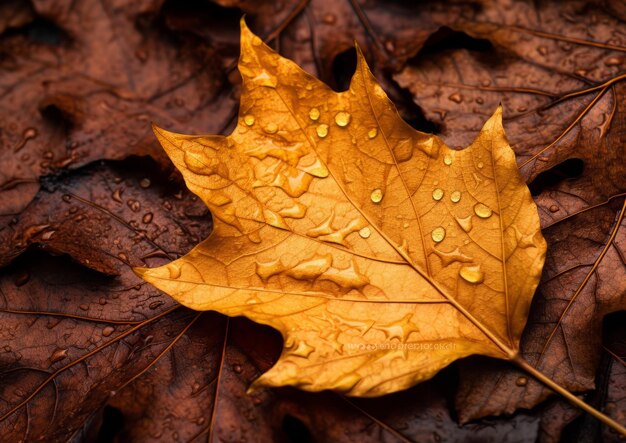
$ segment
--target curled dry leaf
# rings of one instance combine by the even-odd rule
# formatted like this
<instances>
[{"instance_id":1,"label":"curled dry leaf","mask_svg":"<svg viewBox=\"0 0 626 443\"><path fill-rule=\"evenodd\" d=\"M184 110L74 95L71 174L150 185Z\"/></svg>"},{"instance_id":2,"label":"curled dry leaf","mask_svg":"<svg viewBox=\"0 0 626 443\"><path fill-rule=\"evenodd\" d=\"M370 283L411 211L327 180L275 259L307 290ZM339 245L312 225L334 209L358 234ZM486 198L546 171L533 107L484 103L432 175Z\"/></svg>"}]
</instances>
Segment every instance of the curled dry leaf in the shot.
<instances>
[{"instance_id":1,"label":"curled dry leaf","mask_svg":"<svg viewBox=\"0 0 626 443\"><path fill-rule=\"evenodd\" d=\"M456 359L476 353L510 360L516 355L532 297L539 280L546 247L540 231L536 207L517 169L514 153L505 139L499 108L469 147L459 151L448 148L439 138L415 131L404 123L359 54L356 71L348 91L337 93L264 45L242 22L240 70L244 79L239 122L231 136L183 136L156 128L157 136L192 191L201 197L217 219L212 235L184 257L157 269L136 269L141 276L189 307L199 310L214 310L233 316L242 315L280 330L286 346L277 364L255 382L256 386L294 385L312 391L331 389L355 396L375 396L404 389L430 377Z\"/></svg>"}]
</instances>

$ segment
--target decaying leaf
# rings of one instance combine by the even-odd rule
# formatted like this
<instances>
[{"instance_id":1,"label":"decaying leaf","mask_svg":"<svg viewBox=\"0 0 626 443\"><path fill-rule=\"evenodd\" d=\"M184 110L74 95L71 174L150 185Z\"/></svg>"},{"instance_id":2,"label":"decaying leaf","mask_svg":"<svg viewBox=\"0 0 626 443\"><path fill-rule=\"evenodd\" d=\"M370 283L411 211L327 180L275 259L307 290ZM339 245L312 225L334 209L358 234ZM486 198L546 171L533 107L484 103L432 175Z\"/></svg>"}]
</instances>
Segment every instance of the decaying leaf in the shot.
<instances>
[{"instance_id":1,"label":"decaying leaf","mask_svg":"<svg viewBox=\"0 0 626 443\"><path fill-rule=\"evenodd\" d=\"M285 339L285 348L277 364L254 383L267 386L294 385L309 391L330 389L356 396L375 396L400 390L433 376L439 369L460 358L474 353L505 359L515 358L533 294L539 281L546 249L534 202L516 167L515 156L504 136L501 108L489 119L473 143L466 150L451 150L437 137L415 131L403 122L370 72L361 53L349 90L338 94L271 50L242 23L242 49L239 68L244 80L238 126L230 136L184 136L155 128L158 138L192 190L208 205L216 220L213 234L183 258L156 269L137 269L139 275L190 308L243 316L278 329Z\"/></svg>"},{"instance_id":2,"label":"decaying leaf","mask_svg":"<svg viewBox=\"0 0 626 443\"><path fill-rule=\"evenodd\" d=\"M489 112L501 101L507 109L505 122L511 143L515 148L521 173L527 180L538 206L543 232L549 247L540 287L521 345L522 356L571 392L593 390L602 351L600 344L603 317L608 313L626 309L626 299L624 195L626 188L623 159L625 154L626 88L624 84L626 37L613 31L623 26L619 13L601 4L591 10L584 1L549 2L516 2L506 12L489 2L472 19L454 24L454 30L465 32L470 45L438 48L417 56L395 79L412 93L415 102L435 124L444 131L443 138L452 145L462 145L471 138ZM517 382L522 373L510 365L499 365L493 359L487 364L461 364L461 382L456 404L461 422L511 412L520 408L532 408L549 395L549 389L529 378L528 383Z\"/></svg>"}]
</instances>

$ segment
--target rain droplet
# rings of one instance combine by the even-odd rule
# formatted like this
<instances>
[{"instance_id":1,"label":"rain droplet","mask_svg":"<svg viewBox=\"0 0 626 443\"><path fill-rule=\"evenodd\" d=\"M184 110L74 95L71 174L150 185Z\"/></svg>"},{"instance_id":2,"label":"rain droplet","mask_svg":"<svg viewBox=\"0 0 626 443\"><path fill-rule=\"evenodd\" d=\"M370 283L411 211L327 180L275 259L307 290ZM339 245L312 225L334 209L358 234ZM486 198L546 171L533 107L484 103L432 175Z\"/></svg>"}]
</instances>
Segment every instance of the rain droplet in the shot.
<instances>
[{"instance_id":1,"label":"rain droplet","mask_svg":"<svg viewBox=\"0 0 626 443\"><path fill-rule=\"evenodd\" d=\"M484 166L483 162L478 162L477 167L480 169L482 169Z\"/></svg>"},{"instance_id":2,"label":"rain droplet","mask_svg":"<svg viewBox=\"0 0 626 443\"><path fill-rule=\"evenodd\" d=\"M442 227L436 227L431 233L432 240L437 243L441 242L445 238L446 232L444 228Z\"/></svg>"},{"instance_id":3,"label":"rain droplet","mask_svg":"<svg viewBox=\"0 0 626 443\"><path fill-rule=\"evenodd\" d=\"M328 134L328 125L324 124L320 124L316 129L317 135L321 138L325 138Z\"/></svg>"},{"instance_id":4,"label":"rain droplet","mask_svg":"<svg viewBox=\"0 0 626 443\"><path fill-rule=\"evenodd\" d=\"M89 310L89 305L85 304L80 304L79 307L81 310L85 311Z\"/></svg>"},{"instance_id":5,"label":"rain droplet","mask_svg":"<svg viewBox=\"0 0 626 443\"><path fill-rule=\"evenodd\" d=\"M24 130L23 135L24 139L30 139L35 138L38 134L38 133L37 129L31 127Z\"/></svg>"},{"instance_id":6,"label":"rain droplet","mask_svg":"<svg viewBox=\"0 0 626 443\"><path fill-rule=\"evenodd\" d=\"M143 178L140 182L140 187L146 189L150 187L151 183L150 179L146 178Z\"/></svg>"},{"instance_id":7,"label":"rain droplet","mask_svg":"<svg viewBox=\"0 0 626 443\"><path fill-rule=\"evenodd\" d=\"M442 189L438 188L437 187L434 191L433 189L432 198L437 201L441 200L444 194L444 192Z\"/></svg>"},{"instance_id":8,"label":"rain droplet","mask_svg":"<svg viewBox=\"0 0 626 443\"><path fill-rule=\"evenodd\" d=\"M72 195L66 194L62 196L62 200L65 202L70 202L72 197L70 196Z\"/></svg>"},{"instance_id":9,"label":"rain droplet","mask_svg":"<svg viewBox=\"0 0 626 443\"><path fill-rule=\"evenodd\" d=\"M200 389L201 387L200 383L196 382L192 384L192 394L193 394L197 393Z\"/></svg>"},{"instance_id":10,"label":"rain droplet","mask_svg":"<svg viewBox=\"0 0 626 443\"><path fill-rule=\"evenodd\" d=\"M264 129L265 132L269 134L273 134L277 132L278 128L277 124L273 122L270 122Z\"/></svg>"},{"instance_id":11,"label":"rain droplet","mask_svg":"<svg viewBox=\"0 0 626 443\"><path fill-rule=\"evenodd\" d=\"M454 191L451 193L450 200L454 203L458 203L460 200L462 195L460 191Z\"/></svg>"},{"instance_id":12,"label":"rain droplet","mask_svg":"<svg viewBox=\"0 0 626 443\"><path fill-rule=\"evenodd\" d=\"M548 49L544 46L539 46L537 49L538 53L544 56L548 54Z\"/></svg>"},{"instance_id":13,"label":"rain droplet","mask_svg":"<svg viewBox=\"0 0 626 443\"><path fill-rule=\"evenodd\" d=\"M142 220L144 224L148 224L152 221L153 217L153 215L151 212L147 212L143 217Z\"/></svg>"},{"instance_id":14,"label":"rain droplet","mask_svg":"<svg viewBox=\"0 0 626 443\"><path fill-rule=\"evenodd\" d=\"M468 216L464 218L459 217L455 217L457 222L465 232L469 232L472 228L472 226L471 215Z\"/></svg>"},{"instance_id":15,"label":"rain droplet","mask_svg":"<svg viewBox=\"0 0 626 443\"><path fill-rule=\"evenodd\" d=\"M379 203L381 202L383 198L383 194L382 190L377 188L378 189L374 189L371 193L371 201L375 203Z\"/></svg>"},{"instance_id":16,"label":"rain droplet","mask_svg":"<svg viewBox=\"0 0 626 443\"><path fill-rule=\"evenodd\" d=\"M333 24L336 22L336 17L335 15L331 13L327 13L323 18L324 23L332 25Z\"/></svg>"},{"instance_id":17,"label":"rain droplet","mask_svg":"<svg viewBox=\"0 0 626 443\"><path fill-rule=\"evenodd\" d=\"M527 385L528 381L529 380L525 377L521 376L522 377L518 377L518 378L516 381L516 385L522 387Z\"/></svg>"},{"instance_id":18,"label":"rain droplet","mask_svg":"<svg viewBox=\"0 0 626 443\"><path fill-rule=\"evenodd\" d=\"M604 61L605 66L609 66L607 67L614 66L619 66L623 61L623 59L619 57L615 56L611 56Z\"/></svg>"},{"instance_id":19,"label":"rain droplet","mask_svg":"<svg viewBox=\"0 0 626 443\"><path fill-rule=\"evenodd\" d=\"M478 284L484 281L484 274L481 270L479 265L470 265L468 266L463 266L459 271L459 275L466 281L473 284Z\"/></svg>"},{"instance_id":20,"label":"rain droplet","mask_svg":"<svg viewBox=\"0 0 626 443\"><path fill-rule=\"evenodd\" d=\"M445 154L443 161L445 165L446 165L450 166L452 163L452 158L449 154Z\"/></svg>"},{"instance_id":21,"label":"rain droplet","mask_svg":"<svg viewBox=\"0 0 626 443\"><path fill-rule=\"evenodd\" d=\"M119 188L117 188L112 194L112 196L111 196L113 200L118 202L121 203L123 202L121 195L122 195L123 189Z\"/></svg>"},{"instance_id":22,"label":"rain droplet","mask_svg":"<svg viewBox=\"0 0 626 443\"><path fill-rule=\"evenodd\" d=\"M150 302L149 308L152 310L154 310L158 308L164 304L164 302L162 301L156 301L151 303Z\"/></svg>"},{"instance_id":23,"label":"rain droplet","mask_svg":"<svg viewBox=\"0 0 626 443\"><path fill-rule=\"evenodd\" d=\"M309 118L314 121L317 121L319 118L320 117L320 113L319 109L314 107L309 112Z\"/></svg>"},{"instance_id":24,"label":"rain droplet","mask_svg":"<svg viewBox=\"0 0 626 443\"><path fill-rule=\"evenodd\" d=\"M54 363L62 360L66 358L67 357L68 349L63 349L57 348L52 354L50 358L51 363Z\"/></svg>"},{"instance_id":25,"label":"rain droplet","mask_svg":"<svg viewBox=\"0 0 626 443\"><path fill-rule=\"evenodd\" d=\"M364 227L359 231L359 235L363 238L366 239L370 237L371 233L371 231L369 227Z\"/></svg>"},{"instance_id":26,"label":"rain droplet","mask_svg":"<svg viewBox=\"0 0 626 443\"><path fill-rule=\"evenodd\" d=\"M351 119L351 115L345 111L341 111L336 114L335 119L336 124L341 127L345 127L349 124Z\"/></svg>"},{"instance_id":27,"label":"rain droplet","mask_svg":"<svg viewBox=\"0 0 626 443\"><path fill-rule=\"evenodd\" d=\"M462 102L463 101L463 97L462 94L458 93L454 93L449 96L448 99L458 104Z\"/></svg>"},{"instance_id":28,"label":"rain droplet","mask_svg":"<svg viewBox=\"0 0 626 443\"><path fill-rule=\"evenodd\" d=\"M561 209L556 205L551 205L549 208L549 210L553 213L557 212Z\"/></svg>"},{"instance_id":29,"label":"rain droplet","mask_svg":"<svg viewBox=\"0 0 626 443\"><path fill-rule=\"evenodd\" d=\"M487 206L481 203L477 203L474 207L474 211L477 216L484 219L489 218L492 214L492 209Z\"/></svg>"},{"instance_id":30,"label":"rain droplet","mask_svg":"<svg viewBox=\"0 0 626 443\"><path fill-rule=\"evenodd\" d=\"M373 128L368 131L368 138L372 139L376 137L378 133L378 132L377 128Z\"/></svg>"},{"instance_id":31,"label":"rain droplet","mask_svg":"<svg viewBox=\"0 0 626 443\"><path fill-rule=\"evenodd\" d=\"M235 364L233 367L234 372L238 374L242 373L243 369L241 365L239 364Z\"/></svg>"},{"instance_id":32,"label":"rain droplet","mask_svg":"<svg viewBox=\"0 0 626 443\"><path fill-rule=\"evenodd\" d=\"M252 115L246 115L244 118L244 123L248 126L252 126L255 122L255 117Z\"/></svg>"}]
</instances>

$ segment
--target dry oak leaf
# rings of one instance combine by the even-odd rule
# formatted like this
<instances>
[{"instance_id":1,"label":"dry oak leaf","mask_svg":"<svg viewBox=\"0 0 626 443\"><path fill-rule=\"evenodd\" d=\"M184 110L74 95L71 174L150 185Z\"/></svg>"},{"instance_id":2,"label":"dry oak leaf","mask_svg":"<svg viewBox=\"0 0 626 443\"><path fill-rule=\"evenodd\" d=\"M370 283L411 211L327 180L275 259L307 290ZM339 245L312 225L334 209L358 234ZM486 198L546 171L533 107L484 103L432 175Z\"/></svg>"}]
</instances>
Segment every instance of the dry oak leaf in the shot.
<instances>
[{"instance_id":1,"label":"dry oak leaf","mask_svg":"<svg viewBox=\"0 0 626 443\"><path fill-rule=\"evenodd\" d=\"M515 359L532 297L539 280L546 251L535 204L517 169L514 153L505 139L500 107L468 148L458 151L448 148L439 138L416 131L404 123L360 55L348 92L337 93L270 49L242 23L240 69L243 79L239 124L230 136L187 136L156 129L157 136L175 165L181 170L190 190L202 198L213 214L216 223L212 235L185 256L160 268L136 270L143 278L191 309L217 311L230 316L242 315L281 331L285 348L277 364L255 381L254 386L294 385L309 391L330 389L356 396L377 396L407 388L430 377L455 360L475 353L505 359Z\"/></svg>"}]
</instances>

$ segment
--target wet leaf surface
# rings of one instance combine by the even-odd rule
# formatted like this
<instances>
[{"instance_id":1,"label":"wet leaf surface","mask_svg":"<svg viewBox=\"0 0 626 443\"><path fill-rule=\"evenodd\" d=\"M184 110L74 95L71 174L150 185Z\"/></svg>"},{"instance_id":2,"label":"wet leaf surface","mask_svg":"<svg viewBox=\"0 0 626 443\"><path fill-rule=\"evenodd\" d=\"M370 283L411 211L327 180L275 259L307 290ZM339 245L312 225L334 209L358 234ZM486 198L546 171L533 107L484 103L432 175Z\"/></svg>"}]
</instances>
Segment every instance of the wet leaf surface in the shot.
<instances>
[{"instance_id":1,"label":"wet leaf surface","mask_svg":"<svg viewBox=\"0 0 626 443\"><path fill-rule=\"evenodd\" d=\"M620 360L621 332L600 336L604 314L624 309L624 241L623 237L624 171L624 25L626 8L614 1L517 3L456 2L295 1L277 2L218 1L209 2L140 1L99 4L52 1L7 1L0 8L0 264L0 439L62 441L198 441L253 437L266 441L560 441L582 441L602 435L605 441L619 441L616 435L557 398L546 399L547 391L525 375L489 359L471 358L410 390L378 399L353 400L327 393L310 394L291 389L262 390L248 397L246 387L277 360L282 342L274 331L243 320L207 313L200 315L177 306L169 297L136 279L128 266L157 266L188 252L212 227L204 204L191 198L152 135L149 122L184 133L227 133L234 125L242 82L236 70L239 17L245 12L253 29L276 49L337 89L345 89L356 64L355 39L403 117L415 128L437 133L453 147L467 145L500 101L504 108L504 127L539 210L543 232L549 244L547 264L521 345L527 359L622 423L625 379Z\"/></svg>"},{"instance_id":2,"label":"wet leaf surface","mask_svg":"<svg viewBox=\"0 0 626 443\"><path fill-rule=\"evenodd\" d=\"M626 38L612 31L621 23L610 11L599 9L588 15L583 2L570 2L565 9L547 1L534 15L530 4L518 3L497 22L492 21L497 10L487 8L470 21L460 22L456 29L484 42L481 47L474 39L465 47L449 48L414 59L413 64L394 77L414 93L414 98L427 115L444 128L449 143L464 143L480 124L480 115L487 115L490 107L501 101L509 114L505 127L518 156L520 171L526 176L539 207L542 225L549 247L539 298L529 321L522 347L525 356L539 367L547 369L556 380L573 390L591 389L600 353L600 329L603 315L625 307L623 227L623 198L626 188L623 165L626 94L622 81L626 62ZM517 387L518 371L493 369L487 383L482 365L468 370L466 386L462 385L457 402L463 420L512 411L520 407L532 407L548 394L536 381ZM594 333L579 335L580 328Z\"/></svg>"}]
</instances>

